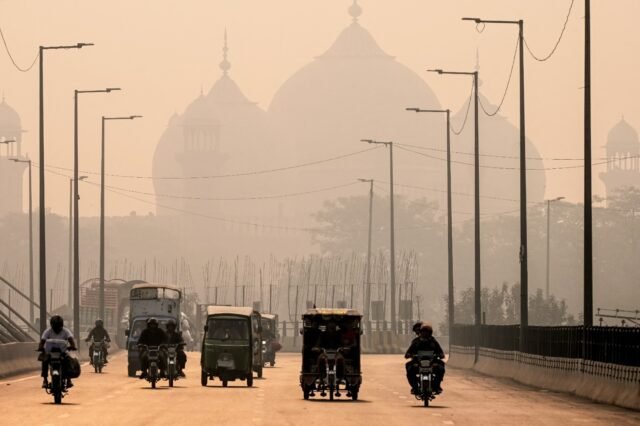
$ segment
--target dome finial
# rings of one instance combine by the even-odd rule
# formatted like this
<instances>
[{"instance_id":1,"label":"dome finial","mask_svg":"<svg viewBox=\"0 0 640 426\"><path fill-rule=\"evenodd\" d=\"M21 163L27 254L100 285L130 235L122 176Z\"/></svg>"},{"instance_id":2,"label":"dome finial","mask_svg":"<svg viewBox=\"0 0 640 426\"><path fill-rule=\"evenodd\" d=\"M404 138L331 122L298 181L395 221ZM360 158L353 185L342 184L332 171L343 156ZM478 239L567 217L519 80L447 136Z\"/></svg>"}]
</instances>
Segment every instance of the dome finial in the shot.
<instances>
[{"instance_id":1,"label":"dome finial","mask_svg":"<svg viewBox=\"0 0 640 426\"><path fill-rule=\"evenodd\" d=\"M358 3L357 0L354 0L353 3L348 10L351 17L353 18L353 22L357 22L358 18L362 15L362 9Z\"/></svg>"},{"instance_id":2,"label":"dome finial","mask_svg":"<svg viewBox=\"0 0 640 426\"><path fill-rule=\"evenodd\" d=\"M229 70L231 67L231 65L227 58L228 51L228 49L227 31L225 27L224 38L224 45L222 50L223 52L223 60L219 65L225 76L227 75Z\"/></svg>"}]
</instances>

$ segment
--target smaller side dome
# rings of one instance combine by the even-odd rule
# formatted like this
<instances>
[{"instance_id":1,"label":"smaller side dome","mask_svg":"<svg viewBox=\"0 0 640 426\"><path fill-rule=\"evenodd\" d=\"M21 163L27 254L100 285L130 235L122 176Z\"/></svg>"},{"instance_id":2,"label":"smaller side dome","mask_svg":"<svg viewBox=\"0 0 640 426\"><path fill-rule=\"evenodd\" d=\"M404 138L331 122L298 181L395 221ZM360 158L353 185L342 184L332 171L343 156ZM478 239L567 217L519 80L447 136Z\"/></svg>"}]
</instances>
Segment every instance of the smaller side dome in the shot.
<instances>
[{"instance_id":1,"label":"smaller side dome","mask_svg":"<svg viewBox=\"0 0 640 426\"><path fill-rule=\"evenodd\" d=\"M9 105L8 105L3 97L0 103L0 130L13 130L13 131L22 129L20 115Z\"/></svg>"},{"instance_id":2,"label":"smaller side dome","mask_svg":"<svg viewBox=\"0 0 640 426\"><path fill-rule=\"evenodd\" d=\"M623 118L609 131L606 148L608 154L623 153L640 153L640 142L637 131Z\"/></svg>"},{"instance_id":3,"label":"smaller side dome","mask_svg":"<svg viewBox=\"0 0 640 426\"><path fill-rule=\"evenodd\" d=\"M208 98L201 94L198 98L193 101L186 109L183 115L183 124L187 126L191 125L196 126L209 125L213 122L217 121L214 113L208 100Z\"/></svg>"}]
</instances>

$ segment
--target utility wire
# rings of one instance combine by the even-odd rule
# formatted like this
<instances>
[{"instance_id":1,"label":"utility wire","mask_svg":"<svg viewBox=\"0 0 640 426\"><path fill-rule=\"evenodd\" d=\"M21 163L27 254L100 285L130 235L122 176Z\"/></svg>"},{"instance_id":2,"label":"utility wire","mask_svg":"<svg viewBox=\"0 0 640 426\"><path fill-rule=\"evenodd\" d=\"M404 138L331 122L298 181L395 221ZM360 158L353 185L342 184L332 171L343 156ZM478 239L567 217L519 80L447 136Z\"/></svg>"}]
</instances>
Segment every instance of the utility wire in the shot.
<instances>
[{"instance_id":1,"label":"utility wire","mask_svg":"<svg viewBox=\"0 0 640 426\"><path fill-rule=\"evenodd\" d=\"M459 130L455 130L455 129L452 124L450 127L451 131L456 135L460 135L464 129L466 125L469 114L471 103L473 96L474 86L472 82L471 89L471 93L470 93L468 101L464 119L462 124Z\"/></svg>"},{"instance_id":2,"label":"utility wire","mask_svg":"<svg viewBox=\"0 0 640 426\"><path fill-rule=\"evenodd\" d=\"M553 56L557 49L562 39L566 29L574 4L575 0L571 0L571 3L568 11L566 17L563 27L557 40L554 46L548 55L541 57L535 55L529 46L526 37L524 41L526 48L530 55L536 60L540 62L545 62Z\"/></svg>"},{"instance_id":3,"label":"utility wire","mask_svg":"<svg viewBox=\"0 0 640 426\"><path fill-rule=\"evenodd\" d=\"M584 161L584 158L570 157L548 158L550 157L525 157L529 160L548 161ZM394 142L394 145L408 147L423 150L431 151L435 152L446 153L446 149L437 148L414 145L403 143ZM511 159L518 160L521 158L518 156L514 156L494 154L479 154L480 157L496 158L505 159ZM470 156L474 156L475 154L471 152L457 151L450 151L454 154ZM601 157L596 160L609 160L605 157Z\"/></svg>"},{"instance_id":4,"label":"utility wire","mask_svg":"<svg viewBox=\"0 0 640 426\"><path fill-rule=\"evenodd\" d=\"M39 52L36 56L31 64L26 68L24 68L18 65L13 56L10 50L1 27L0 28L0 37L2 40L5 49L12 63L16 69L22 72L27 72L31 70L33 68L37 61L39 57Z\"/></svg>"},{"instance_id":5,"label":"utility wire","mask_svg":"<svg viewBox=\"0 0 640 426\"><path fill-rule=\"evenodd\" d=\"M516 38L516 43L512 61L511 67L505 89L501 100L495 111L491 112L492 113L488 112L486 108L482 102L482 98L479 98L479 103L483 111L487 116L492 117L498 114L498 113L502 107L507 95L515 66L517 54L519 49L519 37Z\"/></svg>"},{"instance_id":6,"label":"utility wire","mask_svg":"<svg viewBox=\"0 0 640 426\"><path fill-rule=\"evenodd\" d=\"M120 178L139 179L162 180L186 180L213 179L248 176L257 175L286 171L330 162L358 155L381 148L380 146L376 146L370 148L324 159L318 160L287 166L277 168L225 174L204 176L162 176L158 177L152 176L113 174L106 174L106 176ZM48 165L45 167L67 171L72 171L73 169L56 166ZM99 172L79 170L82 174L99 175Z\"/></svg>"},{"instance_id":7,"label":"utility wire","mask_svg":"<svg viewBox=\"0 0 640 426\"><path fill-rule=\"evenodd\" d=\"M171 194L160 194L135 190L131 189L114 186L109 186L105 185L105 187L113 190L142 195L174 199L198 200L209 201L242 201L263 200L285 198L294 197L323 192L339 189L359 184L359 182L349 182L349 183L305 191L290 193L272 195L241 197L230 197L226 198L222 197L205 197Z\"/></svg>"},{"instance_id":8,"label":"utility wire","mask_svg":"<svg viewBox=\"0 0 640 426\"><path fill-rule=\"evenodd\" d=\"M527 168L526 171L549 171L584 168L583 163L578 165L535 168ZM398 143L393 145L397 145L398 149L441 161L446 162L446 158L439 157L423 153L402 147ZM596 166L610 163L619 160L631 159L640 157L640 155L634 155L632 156L623 157L597 162L593 162L591 166ZM518 167L496 166L480 165L479 168L502 170L519 170L521 169ZM471 166L475 164L461 161L451 160L451 163Z\"/></svg>"},{"instance_id":9,"label":"utility wire","mask_svg":"<svg viewBox=\"0 0 640 426\"><path fill-rule=\"evenodd\" d=\"M131 199L147 204L186 214L210 219L222 222L241 225L245 225L263 228L275 229L291 231L310 232L315 232L317 229L311 228L289 227L283 226L259 224L259 223L239 221L192 211L182 209L160 204L140 198L112 189L107 188L107 191ZM73 177L72 176L46 169L45 170L49 173L69 179ZM83 182L90 185L99 187L100 184L84 180ZM34 164L35 168L40 166Z\"/></svg>"}]
</instances>

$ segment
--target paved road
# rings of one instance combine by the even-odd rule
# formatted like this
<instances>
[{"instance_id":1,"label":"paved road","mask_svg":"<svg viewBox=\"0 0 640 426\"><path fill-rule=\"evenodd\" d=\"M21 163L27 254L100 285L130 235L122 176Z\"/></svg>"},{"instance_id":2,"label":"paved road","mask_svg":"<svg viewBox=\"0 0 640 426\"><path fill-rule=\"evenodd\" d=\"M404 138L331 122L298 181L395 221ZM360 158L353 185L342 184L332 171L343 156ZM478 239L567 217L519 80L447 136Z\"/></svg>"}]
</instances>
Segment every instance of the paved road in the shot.
<instances>
[{"instance_id":1,"label":"paved road","mask_svg":"<svg viewBox=\"0 0 640 426\"><path fill-rule=\"evenodd\" d=\"M348 400L332 402L320 399L304 401L298 383L299 356L292 354L281 354L275 368L265 369L265 379L254 381L254 388L247 388L244 382L230 382L229 388L222 388L217 380L204 389L199 382L198 354L191 354L187 369L188 379L177 382L177 388L169 389L164 381L157 390L152 390L147 382L126 377L125 354L117 354L101 376L86 369L60 407L53 405L52 398L39 389L40 379L32 375L0 382L1 424L71 425L76 424L102 425L107 424L157 425L210 424L247 426L258 425L395 425L567 425L577 424L610 425L640 425L640 413L597 404L562 394L542 391L460 370L448 371L444 384L445 392L426 409L409 394L404 375L403 359L396 355L372 355L364 357L364 382L360 395L361 400L356 402Z\"/></svg>"}]
</instances>

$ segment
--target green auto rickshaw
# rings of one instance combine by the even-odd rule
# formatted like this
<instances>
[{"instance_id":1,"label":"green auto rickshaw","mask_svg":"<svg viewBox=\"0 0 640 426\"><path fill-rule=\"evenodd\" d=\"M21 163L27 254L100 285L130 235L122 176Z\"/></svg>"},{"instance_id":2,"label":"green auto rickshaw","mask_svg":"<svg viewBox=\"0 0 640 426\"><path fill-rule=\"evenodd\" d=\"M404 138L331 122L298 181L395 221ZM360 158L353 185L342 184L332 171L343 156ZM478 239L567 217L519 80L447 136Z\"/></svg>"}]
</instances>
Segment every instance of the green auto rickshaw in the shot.
<instances>
[{"instance_id":1,"label":"green auto rickshaw","mask_svg":"<svg viewBox=\"0 0 640 426\"><path fill-rule=\"evenodd\" d=\"M206 387L208 379L212 380L217 376L222 382L223 387L227 387L229 381L246 380L247 386L251 387L253 383L253 371L257 372L258 378L262 377L263 362L262 357L261 320L260 313L249 307L208 306L206 324L204 328L204 334L201 351L201 385Z\"/></svg>"}]
</instances>

